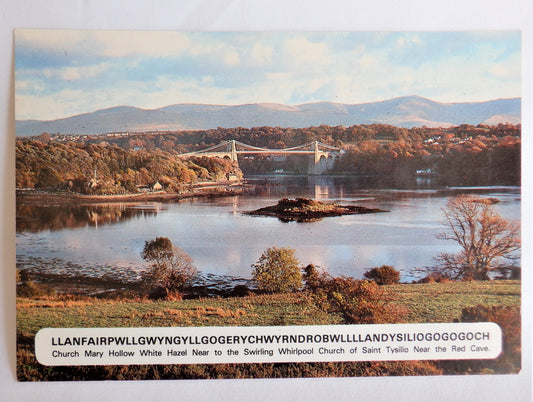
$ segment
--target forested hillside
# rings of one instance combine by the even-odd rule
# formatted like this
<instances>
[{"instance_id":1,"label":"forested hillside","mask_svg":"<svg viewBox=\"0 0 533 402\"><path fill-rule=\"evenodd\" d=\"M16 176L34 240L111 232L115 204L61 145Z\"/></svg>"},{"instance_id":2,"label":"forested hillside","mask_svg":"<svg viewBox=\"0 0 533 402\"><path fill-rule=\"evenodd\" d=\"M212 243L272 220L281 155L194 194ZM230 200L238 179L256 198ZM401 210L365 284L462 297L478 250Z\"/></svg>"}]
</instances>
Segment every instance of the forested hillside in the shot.
<instances>
[{"instance_id":1,"label":"forested hillside","mask_svg":"<svg viewBox=\"0 0 533 402\"><path fill-rule=\"evenodd\" d=\"M437 178L444 184L451 185L520 185L521 145L521 126L506 125L494 126L472 126L464 125L450 129L411 129L407 135L392 133L389 141L370 139L357 142L345 147L347 151L336 165L335 172L351 172L358 175L388 177L399 179L411 177L416 173Z\"/></svg>"},{"instance_id":2,"label":"forested hillside","mask_svg":"<svg viewBox=\"0 0 533 402\"><path fill-rule=\"evenodd\" d=\"M451 185L520 185L520 175L521 125L500 124L495 126L483 125L463 125L447 128L414 127L409 129L380 124L349 126L324 126L301 128L285 128L275 127L237 128L138 134L125 136L105 136L106 141L128 149L162 149L168 151L186 152L203 149L227 140L233 139L255 146L269 148L280 148L298 146L315 140L345 149L345 154L337 162L333 173L379 178L404 179L412 178L419 170L427 171L445 183ZM286 172L301 173L306 171L305 161L290 156L284 164L273 165L267 158L250 160L240 159L240 167L246 174L270 173L275 169L283 168ZM84 141L93 142L102 141L101 137L90 137Z\"/></svg>"},{"instance_id":3,"label":"forested hillside","mask_svg":"<svg viewBox=\"0 0 533 402\"><path fill-rule=\"evenodd\" d=\"M227 140L233 139L255 146L267 148L283 148L301 145L315 140L342 148L345 152L336 162L331 173L381 179L402 180L411 179L418 174L427 174L449 185L520 185L521 125L478 126L464 125L448 128L402 128L378 124L349 126L324 126L300 128L259 127L250 129L240 128L131 134L119 133L95 136L73 137L42 135L23 141L17 141L17 188L64 188L75 192L109 194L135 192L159 182L166 191L179 192L197 180L221 181L230 177L240 177L242 168L245 174L270 173L279 168L291 173L305 173L307 164L305 157L291 156L276 164L268 156L240 159L238 168L228 160L209 158L180 159L177 154L206 148Z\"/></svg>"},{"instance_id":4,"label":"forested hillside","mask_svg":"<svg viewBox=\"0 0 533 402\"><path fill-rule=\"evenodd\" d=\"M216 158L192 158L184 161L173 153L160 150L126 150L116 145L102 144L80 144L69 142L65 143L50 141L46 143L39 141L16 141L16 188L65 190L87 194L114 194L135 193L140 191L158 189L157 183L168 192L182 192L187 186L199 181L225 181L230 175L241 177L240 170L228 160Z\"/></svg>"}]
</instances>

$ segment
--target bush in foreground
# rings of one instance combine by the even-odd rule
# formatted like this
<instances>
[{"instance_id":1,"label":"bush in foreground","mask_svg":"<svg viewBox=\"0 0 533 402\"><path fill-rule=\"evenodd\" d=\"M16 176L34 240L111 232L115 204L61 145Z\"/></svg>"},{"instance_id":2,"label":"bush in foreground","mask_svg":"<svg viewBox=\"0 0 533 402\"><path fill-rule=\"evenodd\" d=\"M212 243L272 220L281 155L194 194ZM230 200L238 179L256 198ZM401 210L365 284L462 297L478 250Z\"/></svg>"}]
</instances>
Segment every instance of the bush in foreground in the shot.
<instances>
[{"instance_id":1,"label":"bush in foreground","mask_svg":"<svg viewBox=\"0 0 533 402\"><path fill-rule=\"evenodd\" d=\"M116 365L96 366L44 367L35 360L34 354L23 348L17 354L17 377L19 381L34 381L127 380L198 379L292 378L313 377L354 377L439 375L443 372L431 362L418 361L388 362L342 362L310 363L261 363L185 365L140 365L120 366Z\"/></svg>"},{"instance_id":2,"label":"bush in foreground","mask_svg":"<svg viewBox=\"0 0 533 402\"><path fill-rule=\"evenodd\" d=\"M174 246L168 237L160 237L146 242L143 250L141 256L148 264L148 270L144 272L142 280L154 289L159 289L161 295L165 295L163 298L170 293L177 292L185 287L195 276L197 271L192 262L192 258L180 248Z\"/></svg>"},{"instance_id":3,"label":"bush in foreground","mask_svg":"<svg viewBox=\"0 0 533 402\"><path fill-rule=\"evenodd\" d=\"M402 322L406 314L405 310L392 304L389 296L374 281L359 280L349 277L337 277L324 280L315 292L316 299L321 306L331 311L337 311L342 313L347 323L360 324L391 323L395 323Z\"/></svg>"},{"instance_id":4,"label":"bush in foreground","mask_svg":"<svg viewBox=\"0 0 533 402\"><path fill-rule=\"evenodd\" d=\"M503 342L503 352L499 357L488 364L488 367L496 373L502 373L519 372L521 365L521 320L520 307L513 307L491 306L479 305L463 309L461 320L463 322L493 322L499 325L502 330Z\"/></svg>"},{"instance_id":5,"label":"bush in foreground","mask_svg":"<svg viewBox=\"0 0 533 402\"><path fill-rule=\"evenodd\" d=\"M273 247L268 249L262 254L257 263L253 265L252 277L259 290L269 293L275 293L298 290L302 285L302 276L300 271L299 262L294 255L295 251L289 248L281 248Z\"/></svg>"},{"instance_id":6,"label":"bush in foreground","mask_svg":"<svg viewBox=\"0 0 533 402\"><path fill-rule=\"evenodd\" d=\"M51 288L45 285L40 284L30 280L26 280L18 284L17 283L16 292L17 297L29 297L27 298L46 296L55 294L55 291Z\"/></svg>"},{"instance_id":7,"label":"bush in foreground","mask_svg":"<svg viewBox=\"0 0 533 402\"><path fill-rule=\"evenodd\" d=\"M441 274L437 273L432 273L415 282L420 284L429 283L442 283L451 282L451 279Z\"/></svg>"},{"instance_id":8,"label":"bush in foreground","mask_svg":"<svg viewBox=\"0 0 533 402\"><path fill-rule=\"evenodd\" d=\"M364 276L366 279L374 281L377 285L389 285L398 283L400 278L400 272L395 269L391 266L385 265L380 266L382 267L375 267L364 273Z\"/></svg>"},{"instance_id":9,"label":"bush in foreground","mask_svg":"<svg viewBox=\"0 0 533 402\"><path fill-rule=\"evenodd\" d=\"M502 330L503 344L503 348L502 352L496 359L476 360L440 361L437 365L447 374L509 374L521 372L521 326L520 307L516 306L511 307L476 305L478 306L464 308L460 320L462 322L493 322L499 325Z\"/></svg>"},{"instance_id":10,"label":"bush in foreground","mask_svg":"<svg viewBox=\"0 0 533 402\"><path fill-rule=\"evenodd\" d=\"M305 283L305 289L315 292L324 282L332 278L325 271L318 267L312 264L309 264L304 268L303 273L303 279Z\"/></svg>"}]
</instances>

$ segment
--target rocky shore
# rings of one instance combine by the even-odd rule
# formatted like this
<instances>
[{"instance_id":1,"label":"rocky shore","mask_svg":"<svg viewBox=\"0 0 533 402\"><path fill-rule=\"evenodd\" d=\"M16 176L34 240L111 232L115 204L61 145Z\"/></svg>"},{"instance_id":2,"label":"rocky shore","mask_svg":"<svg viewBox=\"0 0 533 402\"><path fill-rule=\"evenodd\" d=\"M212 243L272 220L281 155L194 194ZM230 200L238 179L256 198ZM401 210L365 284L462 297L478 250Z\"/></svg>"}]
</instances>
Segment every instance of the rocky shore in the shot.
<instances>
[{"instance_id":1,"label":"rocky shore","mask_svg":"<svg viewBox=\"0 0 533 402\"><path fill-rule=\"evenodd\" d=\"M119 274L113 276L109 275L97 276L86 273L51 273L40 270L26 268L19 271L22 280L17 284L17 295L24 297L50 295L64 295L93 297L106 299L123 298L132 298L146 296L151 297L157 287L149 289L138 279L133 278L132 272L122 278ZM192 282L180 292L184 299L190 299L216 297L229 297L244 296L255 292L256 290L251 280L245 278L209 273L199 272Z\"/></svg>"}]
</instances>

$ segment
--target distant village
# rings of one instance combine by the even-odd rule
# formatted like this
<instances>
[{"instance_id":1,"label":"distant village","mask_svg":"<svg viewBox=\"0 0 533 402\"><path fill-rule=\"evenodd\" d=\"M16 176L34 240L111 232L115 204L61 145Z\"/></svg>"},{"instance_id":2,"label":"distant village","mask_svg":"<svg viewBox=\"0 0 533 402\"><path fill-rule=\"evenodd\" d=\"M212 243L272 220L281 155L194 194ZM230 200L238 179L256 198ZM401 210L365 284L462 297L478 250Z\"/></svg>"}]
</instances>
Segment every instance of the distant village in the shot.
<instances>
[{"instance_id":1,"label":"distant village","mask_svg":"<svg viewBox=\"0 0 533 402\"><path fill-rule=\"evenodd\" d=\"M137 132L133 133L127 132L112 132L100 134L93 135L83 134L60 134L62 133L49 134L49 138L51 141L62 142L73 142L82 140L86 140L98 138L128 138L134 136L150 134L152 135L156 134L169 133L167 132L147 131L149 132ZM35 136L33 137L27 137L30 139L34 139L39 136Z\"/></svg>"},{"instance_id":2,"label":"distant village","mask_svg":"<svg viewBox=\"0 0 533 402\"><path fill-rule=\"evenodd\" d=\"M80 134L44 133L37 136L21 137L17 137L18 141L33 140L41 140L59 142L74 142L111 139L128 138L138 137L146 135L157 135L174 134L178 132L174 130L164 130L166 131L120 132L110 132L99 134ZM468 144L473 140L473 136L463 137L459 137L455 135L455 127L432 129L439 131L440 135L436 135L423 141L427 145L438 145L444 140L449 143L460 144ZM478 124L475 131L483 131L490 132L490 128Z\"/></svg>"}]
</instances>

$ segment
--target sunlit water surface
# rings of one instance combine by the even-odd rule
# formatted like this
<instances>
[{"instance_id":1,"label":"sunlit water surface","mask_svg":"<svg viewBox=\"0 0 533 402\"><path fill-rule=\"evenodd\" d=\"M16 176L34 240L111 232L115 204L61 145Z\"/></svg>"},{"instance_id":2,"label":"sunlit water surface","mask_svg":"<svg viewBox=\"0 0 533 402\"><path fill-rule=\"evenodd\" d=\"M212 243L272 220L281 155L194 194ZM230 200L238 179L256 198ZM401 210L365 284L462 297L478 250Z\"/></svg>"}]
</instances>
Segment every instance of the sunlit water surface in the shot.
<instances>
[{"instance_id":1,"label":"sunlit water surface","mask_svg":"<svg viewBox=\"0 0 533 402\"><path fill-rule=\"evenodd\" d=\"M332 274L361 278L366 268L388 264L401 271L403 282L415 278L417 269L434 264L434 259L439 253L459 250L453 242L438 239L437 234L443 230L443 208L450 197L466 192L482 197L493 197L501 201L493 207L506 219L520 222L520 187L448 188L431 188L430 184L422 182L410 189L368 189L355 181L337 177L281 177L256 178L253 194L223 198L198 199L172 203L119 204L65 207L49 206L36 207L17 205L17 266L21 268L61 273L119 277L134 279L143 264L140 253L146 241L160 236L169 238L192 257L197 268L205 273L249 278L254 264L266 249L273 246L294 248L302 265L312 263L326 269ZM304 197L383 209L390 212L326 218L320 221L304 223L284 223L275 218L246 216L242 212L274 204L282 197Z\"/></svg>"}]
</instances>

